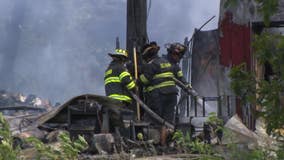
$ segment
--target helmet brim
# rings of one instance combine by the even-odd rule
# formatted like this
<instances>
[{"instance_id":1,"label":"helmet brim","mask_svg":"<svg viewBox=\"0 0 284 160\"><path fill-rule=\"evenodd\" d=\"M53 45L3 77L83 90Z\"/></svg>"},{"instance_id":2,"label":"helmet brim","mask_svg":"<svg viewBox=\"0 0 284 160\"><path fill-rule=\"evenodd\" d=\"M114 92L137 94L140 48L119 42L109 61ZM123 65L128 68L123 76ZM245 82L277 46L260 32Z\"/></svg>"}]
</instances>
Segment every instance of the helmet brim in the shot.
<instances>
[{"instance_id":1,"label":"helmet brim","mask_svg":"<svg viewBox=\"0 0 284 160\"><path fill-rule=\"evenodd\" d=\"M122 57L127 59L129 57L123 56L125 55L121 55L110 53L107 54L111 57Z\"/></svg>"},{"instance_id":2,"label":"helmet brim","mask_svg":"<svg viewBox=\"0 0 284 160\"><path fill-rule=\"evenodd\" d=\"M158 46L153 47L155 46L150 46L145 49L144 50L142 53L142 56L144 56L150 53L149 52L149 51L154 50L156 52L158 52L160 49L160 47Z\"/></svg>"}]
</instances>

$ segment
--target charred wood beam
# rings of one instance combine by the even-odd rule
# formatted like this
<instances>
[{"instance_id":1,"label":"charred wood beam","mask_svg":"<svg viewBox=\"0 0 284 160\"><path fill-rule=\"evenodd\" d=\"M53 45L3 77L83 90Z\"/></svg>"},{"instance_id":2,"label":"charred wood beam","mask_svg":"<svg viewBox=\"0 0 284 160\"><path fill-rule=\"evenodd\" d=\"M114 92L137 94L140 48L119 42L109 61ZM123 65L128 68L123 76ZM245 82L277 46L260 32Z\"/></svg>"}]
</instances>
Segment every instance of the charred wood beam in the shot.
<instances>
[{"instance_id":1,"label":"charred wood beam","mask_svg":"<svg viewBox=\"0 0 284 160\"><path fill-rule=\"evenodd\" d=\"M0 106L0 111L5 110L26 110L41 111L43 112L48 111L44 108L35 107L29 106L2 106L1 108Z\"/></svg>"},{"instance_id":2,"label":"charred wood beam","mask_svg":"<svg viewBox=\"0 0 284 160\"><path fill-rule=\"evenodd\" d=\"M265 25L263 21L258 21L260 22L252 22L252 26L253 32L257 34L261 34L261 32L262 32L264 28L271 28L275 27L277 28L284 27L284 21L271 21L268 27L266 26Z\"/></svg>"}]
</instances>

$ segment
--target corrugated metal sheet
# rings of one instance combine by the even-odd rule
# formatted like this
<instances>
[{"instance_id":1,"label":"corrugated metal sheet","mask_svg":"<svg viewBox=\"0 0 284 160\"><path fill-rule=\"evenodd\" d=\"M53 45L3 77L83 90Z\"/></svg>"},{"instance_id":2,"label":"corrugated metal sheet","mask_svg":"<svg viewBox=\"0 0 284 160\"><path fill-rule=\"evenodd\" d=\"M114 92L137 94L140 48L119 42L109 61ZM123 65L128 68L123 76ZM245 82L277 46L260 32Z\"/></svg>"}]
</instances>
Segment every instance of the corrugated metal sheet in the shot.
<instances>
[{"instance_id":1,"label":"corrugated metal sheet","mask_svg":"<svg viewBox=\"0 0 284 160\"><path fill-rule=\"evenodd\" d=\"M194 89L198 92L199 96L206 97L218 97L217 88L218 68L219 64L218 60L219 56L218 35L218 31L216 28L215 30L205 31L196 30L193 37L192 46L191 50L193 55L186 55L183 60L182 65L182 70L189 79L189 75L186 73L190 73L192 77L192 85ZM187 108L187 103L185 103L189 100L183 97L188 94L182 92L181 99L184 101L179 103L180 113L180 117L190 116L194 116L195 112L196 111L198 115L201 115L203 110L202 106L198 106L196 110L194 108L194 104L191 104L191 109ZM207 102L206 109L206 113L217 112L217 103L213 101L213 104ZM189 65L191 57L192 61L191 68Z\"/></svg>"},{"instance_id":2,"label":"corrugated metal sheet","mask_svg":"<svg viewBox=\"0 0 284 160\"><path fill-rule=\"evenodd\" d=\"M205 96L218 96L217 89L218 68L219 63L218 58L219 54L218 39L218 30L211 30L209 31L196 31L194 35L193 45L192 52L192 84L195 89L200 95Z\"/></svg>"},{"instance_id":3,"label":"corrugated metal sheet","mask_svg":"<svg viewBox=\"0 0 284 160\"><path fill-rule=\"evenodd\" d=\"M250 50L251 45L250 40L251 36L250 31L250 26L248 25L241 25L233 23L232 18L232 14L228 12L227 12L225 17L222 21L220 27L221 34L219 42L220 46L221 53L220 58L220 64L230 67L230 66L234 66L240 64L244 62L247 64L247 68L250 69L251 63L251 48Z\"/></svg>"},{"instance_id":4,"label":"corrugated metal sheet","mask_svg":"<svg viewBox=\"0 0 284 160\"><path fill-rule=\"evenodd\" d=\"M242 63L245 63L247 67L247 70L251 70L252 63L251 46L251 27L248 22L246 25L236 24L233 20L233 15L230 11L226 12L224 18L221 22L219 27L220 33L220 37L219 42L221 55L220 53L220 64L227 67L230 67L238 65ZM251 110L242 106L241 107L240 99L236 99L236 112L238 115L249 128L252 129L254 128L254 122L252 118Z\"/></svg>"},{"instance_id":5,"label":"corrugated metal sheet","mask_svg":"<svg viewBox=\"0 0 284 160\"><path fill-rule=\"evenodd\" d=\"M219 116L225 117L229 115L235 114L235 103L234 96L232 96L229 85L230 81L227 76L228 70L224 67L220 65L219 58L220 54L219 41L219 30L215 29L215 30L204 31L196 30L192 39L191 49L190 50L192 54L189 55L189 52L184 58L182 64L182 69L186 76L190 76L185 73L190 73L192 77L192 81L191 82L193 87L202 98L203 96L205 101L207 99L205 107L205 114L212 112L217 112ZM190 105L192 108L186 108L188 104L182 102L187 102L188 99L184 99L184 95L182 92L181 96L181 100L178 107L180 108L180 121L185 116L199 116L203 115L203 109L202 100L198 101L202 103L197 104L197 108L195 110L195 106L194 99ZM215 98L220 96L220 106L215 99ZM189 63L191 63L191 67L189 67ZM226 99L223 97L228 96ZM192 57L192 63L190 61ZM211 101L208 100L211 99Z\"/></svg>"}]
</instances>

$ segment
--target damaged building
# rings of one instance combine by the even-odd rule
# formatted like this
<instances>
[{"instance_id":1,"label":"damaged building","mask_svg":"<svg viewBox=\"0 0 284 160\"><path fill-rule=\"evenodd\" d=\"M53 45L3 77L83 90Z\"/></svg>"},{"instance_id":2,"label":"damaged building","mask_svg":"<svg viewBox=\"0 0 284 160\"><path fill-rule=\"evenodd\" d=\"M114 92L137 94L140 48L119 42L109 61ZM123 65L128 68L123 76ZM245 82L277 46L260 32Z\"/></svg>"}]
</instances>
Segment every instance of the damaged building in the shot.
<instances>
[{"instance_id":1,"label":"damaged building","mask_svg":"<svg viewBox=\"0 0 284 160\"><path fill-rule=\"evenodd\" d=\"M207 31L196 29L190 41L190 45L191 49L181 63L184 73L187 77L187 80L191 82L193 86L200 95L204 96L203 100L200 103L208 102L204 108L201 104L196 110L194 107L194 101L184 100L181 107L182 113L187 113L187 116L195 116L196 118L197 113L201 116L207 115L201 110L205 108L209 112L216 112L221 117L225 118L237 114L242 120L245 125L253 131L255 128L255 116L253 113L258 107L252 104L242 104L239 98L235 96L230 87L230 82L229 73L232 67L237 66L241 64L245 64L246 70L257 74L257 79L267 79L271 73L271 66L268 64L264 65L260 65L253 53L252 44L254 34L260 34L265 30L267 31L281 33L281 28L283 25L283 6L284 2L279 0L278 12L271 17L270 26L266 27L263 20L263 15L258 12L258 4L252 0L238 1L229 5L227 0L220 0L220 8L219 25L218 29ZM219 97L219 100L217 104L209 101L213 101L214 97ZM208 98L209 102L206 101Z\"/></svg>"},{"instance_id":2,"label":"damaged building","mask_svg":"<svg viewBox=\"0 0 284 160\"><path fill-rule=\"evenodd\" d=\"M255 136L251 131L255 130L256 118L253 112L259 107L252 104L242 104L239 98L235 96L230 87L230 79L228 75L231 68L244 63L247 71L254 71L259 79L264 79L271 74L269 65L259 65L253 54L252 43L254 34L259 34L264 30L268 30L282 27L284 20L284 1L279 1L279 12L272 17L270 28L265 27L262 17L257 11L257 3L251 0L238 0L236 5L225 6L227 0L220 0L220 8L219 25L217 29L206 31L202 30L202 27L195 30L191 39L186 38L184 44L190 49L186 52L181 64L184 75L199 95L191 95L181 90L175 115L176 120L173 129L180 129L185 132L193 130L200 133L204 131L204 123L211 112L216 112L218 117L225 121L229 125L236 130L244 130L244 133L254 140ZM72 138L76 138L79 135L83 135L99 154L111 153L115 152L113 146L116 140L120 141L120 136L116 137L110 134L110 129L108 125L111 118L107 112L102 113L102 108L109 110L114 110L115 114L124 114L124 124L127 129L124 134L128 139L128 144L139 147L138 133L143 132L143 136L142 140L151 140L157 132L152 130L149 123L139 122L135 121L135 112L122 109L117 106L123 106L119 102L104 96L92 94L85 94L74 97L63 104L55 107L47 101L33 95L27 96L20 95L12 96L4 91L0 93L0 109L4 114L11 125L11 130L13 134L23 138L33 136L40 138L42 140L49 141L49 135L53 132L60 130L67 130ZM141 50L141 45L146 42L146 23L146 15L142 13L140 33L144 36L137 38L138 45L136 49ZM129 36L133 36L131 25L137 25L129 23ZM131 42L127 48L132 48L135 43ZM141 8L146 8L145 2ZM97 146L103 144L107 144L104 146Z\"/></svg>"}]
</instances>

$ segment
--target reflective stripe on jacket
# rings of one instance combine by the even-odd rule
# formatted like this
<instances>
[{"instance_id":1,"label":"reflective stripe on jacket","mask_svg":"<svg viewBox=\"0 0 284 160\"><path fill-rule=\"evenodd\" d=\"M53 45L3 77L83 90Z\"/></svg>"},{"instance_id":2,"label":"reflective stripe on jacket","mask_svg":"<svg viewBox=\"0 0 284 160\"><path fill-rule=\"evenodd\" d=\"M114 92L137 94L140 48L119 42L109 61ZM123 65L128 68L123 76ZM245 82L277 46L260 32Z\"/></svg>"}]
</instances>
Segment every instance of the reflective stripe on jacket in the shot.
<instances>
[{"instance_id":1,"label":"reflective stripe on jacket","mask_svg":"<svg viewBox=\"0 0 284 160\"><path fill-rule=\"evenodd\" d=\"M171 64L173 69L174 77L176 78L185 84L189 84L188 83L185 78L181 69L179 65L180 64L174 61L167 55L163 55L162 58L164 58L168 60Z\"/></svg>"},{"instance_id":2,"label":"reflective stripe on jacket","mask_svg":"<svg viewBox=\"0 0 284 160\"><path fill-rule=\"evenodd\" d=\"M125 67L122 64L115 61L112 61L108 67L105 73L104 81L105 87L105 91L107 96L118 100L121 101L131 103L132 99L129 94L127 90L131 90L134 89L135 85L135 83L132 78L132 77Z\"/></svg>"},{"instance_id":3,"label":"reflective stripe on jacket","mask_svg":"<svg viewBox=\"0 0 284 160\"><path fill-rule=\"evenodd\" d=\"M176 78L185 84L189 84L188 83L185 78L181 69L178 63L174 64L172 64L174 72L174 74L175 78Z\"/></svg>"},{"instance_id":4,"label":"reflective stripe on jacket","mask_svg":"<svg viewBox=\"0 0 284 160\"><path fill-rule=\"evenodd\" d=\"M160 57L156 57L149 63L144 65L142 70L142 74L139 77L144 86L144 92L150 92L154 90L159 90L159 92L166 94L175 93L176 95L178 90L177 90L175 86L175 82L171 79L174 77L173 68L171 64L165 59Z\"/></svg>"}]
</instances>

